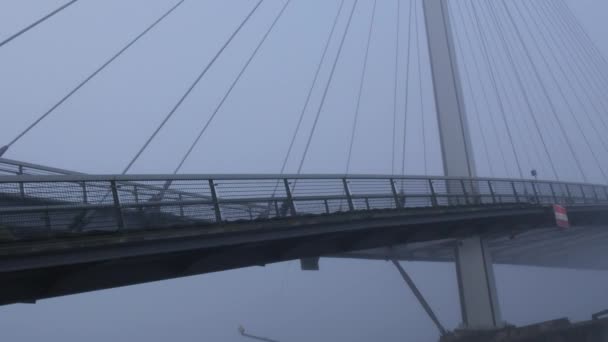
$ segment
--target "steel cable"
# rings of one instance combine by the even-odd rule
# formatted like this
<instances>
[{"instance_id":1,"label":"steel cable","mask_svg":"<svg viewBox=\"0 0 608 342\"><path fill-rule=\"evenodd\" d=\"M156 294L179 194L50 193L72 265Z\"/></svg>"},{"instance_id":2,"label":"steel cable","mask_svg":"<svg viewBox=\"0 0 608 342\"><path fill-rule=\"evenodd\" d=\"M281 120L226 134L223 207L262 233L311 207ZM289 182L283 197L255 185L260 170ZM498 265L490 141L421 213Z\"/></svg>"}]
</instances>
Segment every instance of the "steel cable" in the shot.
<instances>
[{"instance_id":1,"label":"steel cable","mask_svg":"<svg viewBox=\"0 0 608 342\"><path fill-rule=\"evenodd\" d=\"M579 172L586 183L588 180L587 176L582 167L581 162L575 151L572 143L566 131L562 121L557 112L557 108L552 99L541 75L520 29L511 10L505 0L503 0L502 4L505 10L510 23L515 30L516 35L525 53L527 58L531 65L535 76L539 83L542 91L550 106L551 112L560 129Z\"/></svg>"},{"instance_id":2,"label":"steel cable","mask_svg":"<svg viewBox=\"0 0 608 342\"><path fill-rule=\"evenodd\" d=\"M280 172L280 175L284 173L298 134L300 130L303 119L311 100L313 91L317 82L318 78L329 48L332 39L334 35L337 24L345 2L345 0L341 0L340 6L333 21L333 24L331 29L320 59L317 65L313 80L309 88L304 105L300 113L298 121L290 142L285 158L284 158Z\"/></svg>"},{"instance_id":3,"label":"steel cable","mask_svg":"<svg viewBox=\"0 0 608 342\"><path fill-rule=\"evenodd\" d=\"M535 114L530 96L526 90L525 84L523 81L521 73L515 62L511 49L505 37L506 35L501 22L496 14L496 9L493 3L489 2L490 10L490 16L493 21L494 25L497 29L499 37L503 45L503 49L505 50L507 59L513 69L516 80L518 84L518 89L520 89L524 98L527 109L531 118L532 118L534 125L542 144L544 151L547 156L549 162L553 173L557 180L561 180L557 172L556 167L550 152L549 151L545 138L541 131L540 126Z\"/></svg>"},{"instance_id":4,"label":"steel cable","mask_svg":"<svg viewBox=\"0 0 608 342\"><path fill-rule=\"evenodd\" d=\"M354 142L358 120L360 112L360 106L365 78L367 70L369 53L371 40L372 36L376 13L377 0L374 0L372 12L368 34L366 47L364 59L358 92L356 105L355 114L352 127L351 136L347 157L346 169L345 174L349 173Z\"/></svg>"},{"instance_id":5,"label":"steel cable","mask_svg":"<svg viewBox=\"0 0 608 342\"><path fill-rule=\"evenodd\" d=\"M178 2L142 32L132 40L124 47L114 55L100 67L91 74L80 83L65 96L61 99L48 110L40 116L31 124L19 134L9 143L0 150L0 156L14 144L24 136L43 120L55 111L59 107L76 93L90 81L122 55L131 47L155 27L186 1L182 0Z\"/></svg>"},{"instance_id":6,"label":"steel cable","mask_svg":"<svg viewBox=\"0 0 608 342\"><path fill-rule=\"evenodd\" d=\"M207 121L187 151L174 171L174 175L178 173L204 134L231 93L255 57L282 16L288 6L291 2L291 0L287 0L282 8L256 47L245 64L241 69L239 73Z\"/></svg>"},{"instance_id":7,"label":"steel cable","mask_svg":"<svg viewBox=\"0 0 608 342\"><path fill-rule=\"evenodd\" d=\"M472 1L471 3L474 21L478 30L478 32L481 38L481 47L488 69L493 89L496 94L499 107L504 126L505 126L510 145L513 153L520 178L524 179L522 168L513 139L511 129L506 118L506 111L503 97L498 88L498 84L495 72L489 55L488 40L486 33L483 29L480 22L478 10L476 4Z\"/></svg>"},{"instance_id":8,"label":"steel cable","mask_svg":"<svg viewBox=\"0 0 608 342\"><path fill-rule=\"evenodd\" d=\"M504 150L502 145L498 139L498 130L495 118L492 114L491 106L489 98L486 87L482 85L481 88L484 101L488 109L488 115L490 120L490 124L492 128L494 135L497 139L497 143L503 166L505 174L508 174L508 168L507 164ZM455 6L459 11L459 15L462 20L463 26L463 34L465 37L469 46L472 47L474 46L470 31L466 24L465 16L464 14L465 12L461 6L462 2L454 2L459 4ZM481 64L476 54L473 50L471 53L473 61L473 65L476 66L477 71L474 73L478 77L479 83L483 83L482 74L480 70L480 66Z\"/></svg>"},{"instance_id":9,"label":"steel cable","mask_svg":"<svg viewBox=\"0 0 608 342\"><path fill-rule=\"evenodd\" d=\"M332 67L328 80L325 87L321 102L318 108L312 128L308 138L307 143L298 168L297 173L300 174L308 153L321 113L324 107L325 101L336 70L337 65L344 47L344 43L348 34L354 13L358 3L358 0L355 0L351 10L345 30L343 35L334 61Z\"/></svg>"},{"instance_id":10,"label":"steel cable","mask_svg":"<svg viewBox=\"0 0 608 342\"><path fill-rule=\"evenodd\" d=\"M171 110L160 123L152 134L138 151L125 168L122 173L126 174L147 148L152 141L170 119L177 111L202 79L224 51L257 10L264 0L259 0L248 14L214 56L211 60L199 74L195 80Z\"/></svg>"},{"instance_id":11,"label":"steel cable","mask_svg":"<svg viewBox=\"0 0 608 342\"><path fill-rule=\"evenodd\" d=\"M66 9L80 0L73 0L68 2L51 12L44 16L38 20L19 31L4 40L0 42L0 48L17 38L34 28L40 24L47 20Z\"/></svg>"},{"instance_id":12,"label":"steel cable","mask_svg":"<svg viewBox=\"0 0 608 342\"><path fill-rule=\"evenodd\" d=\"M550 73L560 95L565 101L569 113L576 125L575 125L581 135L595 162L598 168L606 181L608 181L608 175L605 170L604 170L597 154L593 148L591 143L581 124L581 123L572 106L562 86L558 81L555 73ZM546 66L550 65L546 56L542 51L539 46L535 36L531 34L532 39L536 42L536 45L539 50L541 58ZM554 55L550 54L557 65L561 73L566 76L567 83L571 83L562 66ZM523 12L516 4L515 6L523 20L528 30L531 30L531 25L529 25L527 20L524 19ZM550 46L545 36L541 33L541 39L548 48ZM579 98L577 93L574 93L575 97L580 104L583 101ZM524 3L525 8L529 11L529 7ZM583 112L588 115L585 108L584 108ZM593 124L592 126L597 129Z\"/></svg>"},{"instance_id":13,"label":"steel cable","mask_svg":"<svg viewBox=\"0 0 608 342\"><path fill-rule=\"evenodd\" d=\"M478 124L478 126L482 140L482 145L483 149L491 176L496 176L489 152L486 134L483 128L482 129L479 105L476 100L476 93L472 84L468 62L467 62L463 47L464 43L460 34L455 34L455 49L460 52L462 59L462 66L464 70L463 77L463 85L466 84L469 92L471 95L473 106L473 112L475 115L475 120ZM455 17L450 10L451 18L455 20ZM463 21L465 19L460 16Z\"/></svg>"}]
</instances>

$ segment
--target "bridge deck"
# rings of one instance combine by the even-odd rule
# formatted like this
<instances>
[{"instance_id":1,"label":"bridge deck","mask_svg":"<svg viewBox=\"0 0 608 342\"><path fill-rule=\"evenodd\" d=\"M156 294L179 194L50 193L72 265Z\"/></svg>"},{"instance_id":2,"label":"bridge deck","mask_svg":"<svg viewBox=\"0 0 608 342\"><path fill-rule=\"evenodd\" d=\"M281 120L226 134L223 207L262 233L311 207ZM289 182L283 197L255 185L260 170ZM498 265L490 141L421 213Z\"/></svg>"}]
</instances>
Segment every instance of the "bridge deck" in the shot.
<instances>
[{"instance_id":1,"label":"bridge deck","mask_svg":"<svg viewBox=\"0 0 608 342\"><path fill-rule=\"evenodd\" d=\"M608 187L600 185L522 180L428 177L305 175L138 175L132 176L65 174L23 175L0 176L0 280L7 285L0 295L0 304L34 300L68 294L306 257L341 254L366 249L436 241L428 245L427 252L440 251L429 257L411 254L413 260L449 260L436 246L447 246L443 241L479 233L492 238L496 248L517 251L519 247L509 237L555 226L552 203L566 204L573 225L591 227L608 224ZM529 250L510 254L513 262L533 264L539 255Z\"/></svg>"}]
</instances>

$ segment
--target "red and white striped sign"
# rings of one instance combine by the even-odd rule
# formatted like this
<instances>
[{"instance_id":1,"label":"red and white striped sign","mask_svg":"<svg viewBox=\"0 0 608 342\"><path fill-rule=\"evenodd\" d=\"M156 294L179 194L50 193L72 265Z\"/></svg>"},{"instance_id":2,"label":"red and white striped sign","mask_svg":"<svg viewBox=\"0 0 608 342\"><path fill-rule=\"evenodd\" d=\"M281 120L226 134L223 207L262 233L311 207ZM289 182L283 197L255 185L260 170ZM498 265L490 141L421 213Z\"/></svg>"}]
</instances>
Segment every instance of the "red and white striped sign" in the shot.
<instances>
[{"instance_id":1,"label":"red and white striped sign","mask_svg":"<svg viewBox=\"0 0 608 342\"><path fill-rule=\"evenodd\" d=\"M565 228L569 228L570 226L566 208L560 205L554 204L556 205L553 205L556 221L558 227Z\"/></svg>"}]
</instances>

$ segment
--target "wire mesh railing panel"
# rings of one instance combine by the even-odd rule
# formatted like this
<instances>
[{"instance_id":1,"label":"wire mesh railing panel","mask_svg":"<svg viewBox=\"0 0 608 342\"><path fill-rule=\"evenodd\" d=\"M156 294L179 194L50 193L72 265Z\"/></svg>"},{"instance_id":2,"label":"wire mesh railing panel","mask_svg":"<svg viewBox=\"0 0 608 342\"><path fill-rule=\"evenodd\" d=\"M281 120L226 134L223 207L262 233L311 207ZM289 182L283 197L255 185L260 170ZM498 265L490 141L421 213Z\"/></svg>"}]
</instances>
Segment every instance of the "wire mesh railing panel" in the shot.
<instances>
[{"instance_id":1,"label":"wire mesh railing panel","mask_svg":"<svg viewBox=\"0 0 608 342\"><path fill-rule=\"evenodd\" d=\"M326 212L327 214L345 212L349 211L349 207L348 202L346 199L336 199L334 200L327 200L323 202L324 206L326 203L327 207Z\"/></svg>"},{"instance_id":2,"label":"wire mesh railing panel","mask_svg":"<svg viewBox=\"0 0 608 342\"><path fill-rule=\"evenodd\" d=\"M267 218L268 219L279 217L284 217L289 215L291 208L288 202L284 199L275 198L267 202L259 202L257 206L260 208L255 212L259 212L258 217L261 219Z\"/></svg>"},{"instance_id":3,"label":"wire mesh railing panel","mask_svg":"<svg viewBox=\"0 0 608 342\"><path fill-rule=\"evenodd\" d=\"M247 199L240 203L220 204L221 216L224 221L254 220L269 219L279 216L280 217L288 215L289 209L285 203L285 201L260 201Z\"/></svg>"},{"instance_id":4,"label":"wire mesh railing panel","mask_svg":"<svg viewBox=\"0 0 608 342\"><path fill-rule=\"evenodd\" d=\"M0 183L0 200L3 204L1 205L11 205L11 201L13 201L17 198L23 198L23 183L14 182L12 183Z\"/></svg>"},{"instance_id":5,"label":"wire mesh railing panel","mask_svg":"<svg viewBox=\"0 0 608 342\"><path fill-rule=\"evenodd\" d=\"M584 198L587 202L592 202L596 200L597 200L597 195L594 191L594 187L591 185L581 185L581 191Z\"/></svg>"},{"instance_id":6,"label":"wire mesh railing panel","mask_svg":"<svg viewBox=\"0 0 608 342\"><path fill-rule=\"evenodd\" d=\"M388 179L351 179L347 183L350 191L353 196L367 194L371 194L392 196L393 192L393 188L391 185L392 180Z\"/></svg>"},{"instance_id":7,"label":"wire mesh railing panel","mask_svg":"<svg viewBox=\"0 0 608 342\"><path fill-rule=\"evenodd\" d=\"M399 179L395 180L395 184L397 192L412 195L427 195L431 193L429 181L428 179L411 179L407 178L405 179Z\"/></svg>"},{"instance_id":8,"label":"wire mesh railing panel","mask_svg":"<svg viewBox=\"0 0 608 342\"><path fill-rule=\"evenodd\" d=\"M531 203L535 203L536 201L535 191L532 183L519 181L513 181L511 183L515 197L516 202Z\"/></svg>"},{"instance_id":9,"label":"wire mesh railing panel","mask_svg":"<svg viewBox=\"0 0 608 342\"><path fill-rule=\"evenodd\" d=\"M117 182L116 185L121 203L124 204L134 204L156 202L170 202L200 200L211 200L211 193L208 181L202 180L185 181L183 180L174 180L172 181L156 181L134 182Z\"/></svg>"},{"instance_id":10,"label":"wire mesh railing panel","mask_svg":"<svg viewBox=\"0 0 608 342\"><path fill-rule=\"evenodd\" d=\"M82 203L84 199L84 195L85 191L81 183L77 182L39 182L35 183L23 183L23 196L24 200L32 201L41 200L49 202L55 202L56 204L75 203Z\"/></svg>"},{"instance_id":11,"label":"wire mesh railing panel","mask_svg":"<svg viewBox=\"0 0 608 342\"><path fill-rule=\"evenodd\" d=\"M514 186L514 182L498 180L499 181L491 181L491 183L497 202L501 204L508 204L515 203L519 202L519 198Z\"/></svg>"},{"instance_id":12,"label":"wire mesh railing panel","mask_svg":"<svg viewBox=\"0 0 608 342\"><path fill-rule=\"evenodd\" d=\"M326 207L326 200L295 200L296 211L298 215L319 215L323 214L340 212L349 210L349 207L345 200L341 204L337 205L331 205L332 201L328 201Z\"/></svg>"},{"instance_id":13,"label":"wire mesh railing panel","mask_svg":"<svg viewBox=\"0 0 608 342\"><path fill-rule=\"evenodd\" d=\"M597 196L598 201L603 202L608 202L608 187L602 186L594 186L595 193Z\"/></svg>"},{"instance_id":14,"label":"wire mesh railing panel","mask_svg":"<svg viewBox=\"0 0 608 342\"><path fill-rule=\"evenodd\" d=\"M188 179L177 177L164 179L117 176L105 178L98 176L73 175L36 178L31 176L14 176L0 177L0 229L9 229L20 238L30 238L54 234L94 231L108 231L165 228L193 225L202 226L226 222L262 220L303 215L322 215L342 212L444 206L523 204L529 205L550 204L599 204L608 202L608 187L597 185L552 182L434 177L428 178L419 177L383 178L378 176L345 178L341 176L289 178L285 179L278 176L228 177L217 179L200 178Z\"/></svg>"},{"instance_id":15,"label":"wire mesh railing panel","mask_svg":"<svg viewBox=\"0 0 608 342\"><path fill-rule=\"evenodd\" d=\"M223 220L227 222L248 220L249 221L253 220L257 217L252 210L244 206L243 207L227 206L221 206L221 212Z\"/></svg>"},{"instance_id":16,"label":"wire mesh railing panel","mask_svg":"<svg viewBox=\"0 0 608 342\"><path fill-rule=\"evenodd\" d=\"M194 204L196 205L191 204L189 205L180 205L179 207L180 217L184 218L190 221L196 222L215 223L215 211L214 206L210 204L206 205Z\"/></svg>"},{"instance_id":17,"label":"wire mesh railing panel","mask_svg":"<svg viewBox=\"0 0 608 342\"><path fill-rule=\"evenodd\" d=\"M558 203L564 204L568 203L570 195L567 188L566 184L552 184L553 190L555 194L557 200L555 201Z\"/></svg>"},{"instance_id":18,"label":"wire mesh railing panel","mask_svg":"<svg viewBox=\"0 0 608 342\"><path fill-rule=\"evenodd\" d=\"M493 190L489 181L483 180L475 181L474 187L474 191L477 196L478 203L483 204L496 204L496 199L493 194Z\"/></svg>"},{"instance_id":19,"label":"wire mesh railing panel","mask_svg":"<svg viewBox=\"0 0 608 342\"><path fill-rule=\"evenodd\" d=\"M428 195L423 195L407 196L407 195L402 198L401 202L404 208L408 208L427 207L433 206L432 198L430 194Z\"/></svg>"},{"instance_id":20,"label":"wire mesh railing panel","mask_svg":"<svg viewBox=\"0 0 608 342\"><path fill-rule=\"evenodd\" d=\"M353 198L352 201L354 210L371 210L370 201L369 203L369 198Z\"/></svg>"},{"instance_id":21,"label":"wire mesh railing panel","mask_svg":"<svg viewBox=\"0 0 608 342\"><path fill-rule=\"evenodd\" d=\"M342 179L337 178L335 179L289 179L292 195L295 199L297 197L318 196L346 196L344 184Z\"/></svg>"},{"instance_id":22,"label":"wire mesh railing panel","mask_svg":"<svg viewBox=\"0 0 608 342\"><path fill-rule=\"evenodd\" d=\"M579 185L569 184L565 184L566 187L568 195L568 203L573 204L582 204L586 202L584 195L583 188Z\"/></svg>"},{"instance_id":23,"label":"wire mesh railing panel","mask_svg":"<svg viewBox=\"0 0 608 342\"><path fill-rule=\"evenodd\" d=\"M369 210L393 209L397 208L394 197L392 196L384 196L386 197L378 198L380 197L372 198L368 198L365 206L369 205Z\"/></svg>"},{"instance_id":24,"label":"wire mesh railing panel","mask_svg":"<svg viewBox=\"0 0 608 342\"><path fill-rule=\"evenodd\" d=\"M112 194L112 187L111 182L107 181L86 181L81 184L81 193L85 193L86 197L82 196L81 202L83 203L99 205L112 205L114 200Z\"/></svg>"},{"instance_id":25,"label":"wire mesh railing panel","mask_svg":"<svg viewBox=\"0 0 608 342\"><path fill-rule=\"evenodd\" d=\"M554 204L558 203L558 197L556 196L554 188L551 183L535 183L536 194L538 198L540 203L547 204Z\"/></svg>"},{"instance_id":26,"label":"wire mesh railing panel","mask_svg":"<svg viewBox=\"0 0 608 342\"><path fill-rule=\"evenodd\" d=\"M429 179L429 188L431 191L432 201L438 206L445 206L449 205L449 199L446 197L441 197L437 194L447 194L447 185L445 180L441 179Z\"/></svg>"},{"instance_id":27,"label":"wire mesh railing panel","mask_svg":"<svg viewBox=\"0 0 608 342\"><path fill-rule=\"evenodd\" d=\"M282 198L286 197L286 190L284 180L280 179L272 179L250 180L245 179L243 180L215 180L215 188L219 199L237 199L260 198L273 198L275 197Z\"/></svg>"},{"instance_id":28,"label":"wire mesh railing panel","mask_svg":"<svg viewBox=\"0 0 608 342\"><path fill-rule=\"evenodd\" d=\"M467 205L469 201L468 193L471 193L471 189L467 189L466 186L462 180L454 179L445 180L445 193L437 194L441 197L445 197L447 199L448 205Z\"/></svg>"}]
</instances>

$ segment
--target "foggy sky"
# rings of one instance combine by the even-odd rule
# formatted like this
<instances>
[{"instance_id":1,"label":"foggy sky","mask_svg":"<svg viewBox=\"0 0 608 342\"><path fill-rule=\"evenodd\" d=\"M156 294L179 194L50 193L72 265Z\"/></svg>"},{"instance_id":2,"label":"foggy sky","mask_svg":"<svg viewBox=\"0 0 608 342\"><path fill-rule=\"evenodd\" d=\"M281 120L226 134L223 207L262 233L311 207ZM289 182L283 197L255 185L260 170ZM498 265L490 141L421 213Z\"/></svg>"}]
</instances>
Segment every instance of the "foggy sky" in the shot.
<instances>
[{"instance_id":1,"label":"foggy sky","mask_svg":"<svg viewBox=\"0 0 608 342\"><path fill-rule=\"evenodd\" d=\"M320 272L301 272L297 261L47 300L37 304L0 307L0 335L8 341L60 340L65 341L244 341L235 331L239 323L255 333L285 341L435 341L437 332L389 262L322 259ZM8 158L94 173L119 173L210 57L247 12L254 1L190 1L9 151ZM184 169L183 173L246 172L277 173L339 1L295 0L256 59ZM99 1L85 0L0 50L0 145L5 143L163 12L173 2L162 0ZM510 323L524 324L566 316L576 319L588 319L593 312L608 308L608 273L599 272L496 266L496 275L503 318ZM218 62L134 168L133 173L169 173L225 91L254 46L284 1L268 0ZM394 51L394 1L380 0L360 123L353 162L354 173L389 173L393 99ZM360 1L341 66L337 72L304 172L343 172L364 46L364 38L372 1ZM421 150L421 107L426 107L427 174L441 174L439 147L434 117L428 66L423 68L424 88L410 90L414 99L421 90L425 103L410 103L406 152L396 151L407 158L407 174L424 174ZM452 264L404 263L445 326L455 328L460 322L455 270ZM0 40L58 6L63 0L0 0ZM598 0L568 1L604 54L608 54L605 19L608 3ZM294 172L303 147L303 133L287 171ZM481 172L489 175L488 161L477 151ZM404 92L404 66L402 62L398 91ZM310 128L313 112L305 118L303 132ZM512 168L495 176L516 176ZM322 89L318 86L314 93L316 106ZM401 97L398 104L402 113L405 103ZM567 177L575 178L573 171L565 171Z\"/></svg>"}]
</instances>

